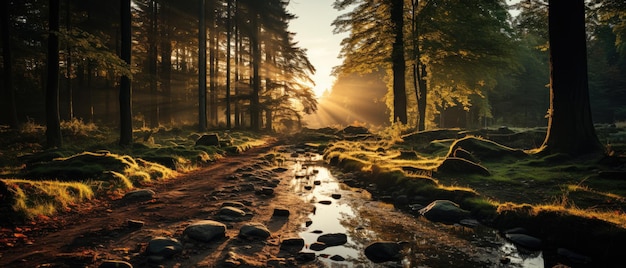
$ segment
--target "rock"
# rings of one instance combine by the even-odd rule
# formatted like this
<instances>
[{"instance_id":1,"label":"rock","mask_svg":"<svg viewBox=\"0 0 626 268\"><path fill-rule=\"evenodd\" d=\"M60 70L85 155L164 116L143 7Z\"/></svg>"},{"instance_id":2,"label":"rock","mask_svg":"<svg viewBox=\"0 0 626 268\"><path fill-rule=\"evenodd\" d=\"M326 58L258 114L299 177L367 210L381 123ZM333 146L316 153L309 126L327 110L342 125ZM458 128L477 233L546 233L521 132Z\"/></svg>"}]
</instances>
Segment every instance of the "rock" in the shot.
<instances>
[{"instance_id":1,"label":"rock","mask_svg":"<svg viewBox=\"0 0 626 268\"><path fill-rule=\"evenodd\" d=\"M314 251L320 251L326 249L328 247L325 243L321 242L314 242L309 246L309 250L310 249Z\"/></svg>"},{"instance_id":2,"label":"rock","mask_svg":"<svg viewBox=\"0 0 626 268\"><path fill-rule=\"evenodd\" d=\"M564 248L558 248L556 253L560 256L564 257L571 261L578 263L589 263L593 260L589 257L572 251Z\"/></svg>"},{"instance_id":3,"label":"rock","mask_svg":"<svg viewBox=\"0 0 626 268\"><path fill-rule=\"evenodd\" d=\"M284 239L281 243L281 249L284 248L294 248L301 249L303 246L304 248L305 243L304 239L299 237L294 237L296 238L290 238Z\"/></svg>"},{"instance_id":4,"label":"rock","mask_svg":"<svg viewBox=\"0 0 626 268\"><path fill-rule=\"evenodd\" d=\"M454 157L447 157L437 168L437 173L450 173L455 174L459 173L466 174L478 174L486 176L490 176L491 174L488 169L479 164L470 161L462 158Z\"/></svg>"},{"instance_id":5,"label":"rock","mask_svg":"<svg viewBox=\"0 0 626 268\"><path fill-rule=\"evenodd\" d=\"M287 264L287 260L284 258L273 257L273 258L268 259L266 263L267 267L285 267Z\"/></svg>"},{"instance_id":6,"label":"rock","mask_svg":"<svg viewBox=\"0 0 626 268\"><path fill-rule=\"evenodd\" d=\"M268 195L273 195L274 193L274 188L268 187L262 187L258 192L259 194Z\"/></svg>"},{"instance_id":7,"label":"rock","mask_svg":"<svg viewBox=\"0 0 626 268\"><path fill-rule=\"evenodd\" d=\"M196 141L195 146L220 146L219 138L217 134L206 134L202 136Z\"/></svg>"},{"instance_id":8,"label":"rock","mask_svg":"<svg viewBox=\"0 0 626 268\"><path fill-rule=\"evenodd\" d=\"M133 268L132 264L129 263L125 261L109 260L105 260L97 267L100 268Z\"/></svg>"},{"instance_id":9,"label":"rock","mask_svg":"<svg viewBox=\"0 0 626 268\"><path fill-rule=\"evenodd\" d=\"M380 263L390 261L400 261L402 258L403 243L382 241L380 242L375 242L367 246L364 251L366 257L370 260L375 263Z\"/></svg>"},{"instance_id":10,"label":"rock","mask_svg":"<svg viewBox=\"0 0 626 268\"><path fill-rule=\"evenodd\" d=\"M393 203L395 207L404 207L408 205L409 200L407 196L405 195L399 195L394 198L394 202Z\"/></svg>"},{"instance_id":11,"label":"rock","mask_svg":"<svg viewBox=\"0 0 626 268\"><path fill-rule=\"evenodd\" d=\"M369 134L370 134L369 130L367 128L359 126L352 126L352 125L345 128L338 133L336 134L350 135Z\"/></svg>"},{"instance_id":12,"label":"rock","mask_svg":"<svg viewBox=\"0 0 626 268\"><path fill-rule=\"evenodd\" d=\"M460 158L473 162L477 163L478 161L470 152L460 147L458 147L454 150L453 155L455 157Z\"/></svg>"},{"instance_id":13,"label":"rock","mask_svg":"<svg viewBox=\"0 0 626 268\"><path fill-rule=\"evenodd\" d=\"M223 206L225 207L220 208L217 214L220 217L224 216L227 218L240 218L245 216L246 214L244 211L238 208L227 206Z\"/></svg>"},{"instance_id":14,"label":"rock","mask_svg":"<svg viewBox=\"0 0 626 268\"><path fill-rule=\"evenodd\" d=\"M156 194L153 190L149 189L137 189L139 190L134 190L126 193L122 199L123 201L128 202L138 202L147 201L153 199Z\"/></svg>"},{"instance_id":15,"label":"rock","mask_svg":"<svg viewBox=\"0 0 626 268\"><path fill-rule=\"evenodd\" d=\"M137 220L129 220L131 219L127 220L127 226L132 229L139 229L143 227L145 223L145 222Z\"/></svg>"},{"instance_id":16,"label":"rock","mask_svg":"<svg viewBox=\"0 0 626 268\"><path fill-rule=\"evenodd\" d=\"M542 241L540 239L530 236L530 235L514 233L510 233L505 235L506 238L515 244L523 247L530 250L541 250Z\"/></svg>"},{"instance_id":17,"label":"rock","mask_svg":"<svg viewBox=\"0 0 626 268\"><path fill-rule=\"evenodd\" d=\"M186 227L182 234L186 235L192 239L204 242L208 242L214 239L220 238L224 237L227 228L225 224L216 221L210 220L202 220L193 223Z\"/></svg>"},{"instance_id":18,"label":"rock","mask_svg":"<svg viewBox=\"0 0 626 268\"><path fill-rule=\"evenodd\" d=\"M165 237L156 237L149 241L146 250L146 254L149 255L167 258L179 253L182 252L183 247L181 243L177 239L173 238Z\"/></svg>"},{"instance_id":19,"label":"rock","mask_svg":"<svg viewBox=\"0 0 626 268\"><path fill-rule=\"evenodd\" d=\"M290 215L290 211L288 209L280 208L274 208L273 212L272 217L289 217Z\"/></svg>"},{"instance_id":20,"label":"rock","mask_svg":"<svg viewBox=\"0 0 626 268\"><path fill-rule=\"evenodd\" d=\"M316 258L316 254L313 252L298 252L296 256L296 260L301 263L305 263L314 261Z\"/></svg>"},{"instance_id":21,"label":"rock","mask_svg":"<svg viewBox=\"0 0 626 268\"><path fill-rule=\"evenodd\" d=\"M331 196L333 199L337 199L337 200L341 198L342 195L340 194L331 194Z\"/></svg>"},{"instance_id":22,"label":"rock","mask_svg":"<svg viewBox=\"0 0 626 268\"><path fill-rule=\"evenodd\" d=\"M266 239L270 236L270 232L266 226L260 223L255 222L251 222L242 226L240 229L239 235L240 237L251 238L255 238Z\"/></svg>"},{"instance_id":23,"label":"rock","mask_svg":"<svg viewBox=\"0 0 626 268\"><path fill-rule=\"evenodd\" d=\"M436 200L431 203L427 206L419 211L419 213L429 220L435 222L441 222L447 224L451 224L458 223L462 220L468 218L471 212L461 209L458 204L448 200Z\"/></svg>"},{"instance_id":24,"label":"rock","mask_svg":"<svg viewBox=\"0 0 626 268\"><path fill-rule=\"evenodd\" d=\"M331 260L341 262L341 261L345 261L345 258L339 255L334 255L330 257Z\"/></svg>"},{"instance_id":25,"label":"rock","mask_svg":"<svg viewBox=\"0 0 626 268\"><path fill-rule=\"evenodd\" d=\"M326 234L322 235L317 238L317 241L326 244L327 247L342 245L346 243L347 243L347 235L342 233L329 233L331 234Z\"/></svg>"},{"instance_id":26,"label":"rock","mask_svg":"<svg viewBox=\"0 0 626 268\"><path fill-rule=\"evenodd\" d=\"M224 207L233 207L241 209L246 207L245 206L242 202L230 201L224 201L221 206Z\"/></svg>"}]
</instances>

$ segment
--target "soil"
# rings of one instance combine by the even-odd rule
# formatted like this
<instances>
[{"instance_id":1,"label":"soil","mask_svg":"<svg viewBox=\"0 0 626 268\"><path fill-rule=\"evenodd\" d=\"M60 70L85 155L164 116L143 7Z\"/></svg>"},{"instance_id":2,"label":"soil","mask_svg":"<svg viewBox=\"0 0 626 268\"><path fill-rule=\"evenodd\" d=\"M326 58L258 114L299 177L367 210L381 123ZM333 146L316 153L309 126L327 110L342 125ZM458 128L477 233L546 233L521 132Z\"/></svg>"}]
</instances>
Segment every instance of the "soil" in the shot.
<instances>
[{"instance_id":1,"label":"soil","mask_svg":"<svg viewBox=\"0 0 626 268\"><path fill-rule=\"evenodd\" d=\"M120 198L113 200L98 199L82 205L73 207L51 218L43 217L19 226L3 227L0 233L0 237L4 243L0 244L0 267L97 267L105 260L124 260L138 267L219 267L231 261L237 262L243 267L266 267L269 260L287 267L318 267L321 263L313 262L304 264L296 262L294 253L280 251L280 240L296 236L312 207L287 188L293 173L284 172L278 177L281 181L271 196L261 195L252 191L233 191L228 194L224 189L234 189L243 182L231 176L243 169L249 169L260 161L258 156L273 149L275 143L269 142L263 146L257 147L238 155L225 157L206 167L181 175L177 178L149 186L157 193L154 199L144 202L126 203ZM212 219L224 201L237 201L251 204L245 209L252 215L240 222L225 222L228 227L225 238L207 243L193 241L184 237L182 233L185 227L196 220ZM150 239L159 236L178 238L184 245L183 253L159 263L152 263L144 253ZM259 222L265 224L272 233L267 240L249 240L238 237L239 227L247 222ZM288 208L291 214L288 218L272 218L273 208ZM129 227L128 219L145 222L142 228Z\"/></svg>"}]
</instances>

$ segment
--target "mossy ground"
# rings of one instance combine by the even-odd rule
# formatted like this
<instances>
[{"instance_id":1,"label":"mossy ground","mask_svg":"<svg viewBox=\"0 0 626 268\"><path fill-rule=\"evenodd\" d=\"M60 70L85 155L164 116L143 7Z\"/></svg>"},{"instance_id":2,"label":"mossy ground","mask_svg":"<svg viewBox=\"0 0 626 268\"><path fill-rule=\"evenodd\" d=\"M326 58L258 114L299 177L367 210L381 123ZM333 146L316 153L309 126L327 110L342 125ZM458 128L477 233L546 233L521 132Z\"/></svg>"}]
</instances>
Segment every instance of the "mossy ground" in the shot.
<instances>
[{"instance_id":1,"label":"mossy ground","mask_svg":"<svg viewBox=\"0 0 626 268\"><path fill-rule=\"evenodd\" d=\"M100 128L95 125L77 120L73 120L61 124L65 144L60 148L45 149L45 128L31 122L25 124L18 130L12 130L5 127L0 128L0 148L4 148L0 153L0 179L3 183L0 190L1 210L14 213L19 218L29 219L41 215L50 215L72 203L80 202L95 196L119 197L124 192L136 187L143 187L160 180L174 178L177 173L190 171L230 154L240 153L264 142L263 135L247 132L215 131L223 142L220 146L196 146L195 142L201 135L209 133L199 133L187 128L165 128L151 129L143 128L134 131L135 142L131 146L122 147L117 144L117 134L106 128Z\"/></svg>"},{"instance_id":2,"label":"mossy ground","mask_svg":"<svg viewBox=\"0 0 626 268\"><path fill-rule=\"evenodd\" d=\"M398 131L392 131L356 141L337 140L328 144L325 153L326 160L348 172L356 172L362 186L375 183L381 196L407 195L414 202L425 205L437 199L446 199L456 202L463 208L470 211L474 217L501 230L514 227L526 227L546 240L551 246L570 246L598 257L609 252L615 253L624 246L609 237L626 237L626 178L619 177L624 168L626 156L624 146L626 131L620 127L611 126L597 129L601 140L610 141L605 154L578 156L560 155L538 155L530 152L545 134L545 129L517 130L504 134L497 130L488 130L465 132L457 129L428 131L403 135ZM441 165L447 157L464 157L487 169L489 174L482 174L465 169L442 172ZM604 245L601 250L597 250L598 243L609 243L617 250L608 250ZM457 147L470 154L463 156L455 155ZM611 176L602 176L603 172L619 172ZM573 242L570 236L581 238Z\"/></svg>"}]
</instances>

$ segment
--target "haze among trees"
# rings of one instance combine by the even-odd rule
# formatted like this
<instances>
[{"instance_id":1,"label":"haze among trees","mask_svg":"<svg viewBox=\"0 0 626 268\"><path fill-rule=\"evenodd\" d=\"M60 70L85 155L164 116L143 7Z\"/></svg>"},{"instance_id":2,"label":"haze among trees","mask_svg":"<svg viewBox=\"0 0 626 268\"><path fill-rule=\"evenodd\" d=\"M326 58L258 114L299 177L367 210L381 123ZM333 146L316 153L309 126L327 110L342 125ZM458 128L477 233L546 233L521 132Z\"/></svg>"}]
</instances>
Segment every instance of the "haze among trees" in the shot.
<instances>
[{"instance_id":1,"label":"haze among trees","mask_svg":"<svg viewBox=\"0 0 626 268\"><path fill-rule=\"evenodd\" d=\"M30 121L48 125L48 147L62 146L58 122L76 119L120 128L120 143L129 144L132 140L132 128L184 125L198 125L200 129L217 128L287 129L299 126L302 115L316 111L316 100L310 86L310 75L316 71L308 60L305 49L299 47L288 27L289 20L295 17L286 10L288 2L283 0L262 1L209 0L195 1L122 1L118 4L112 4L108 1L35 0L31 1L2 1L3 99L2 123L14 127Z\"/></svg>"},{"instance_id":2,"label":"haze among trees","mask_svg":"<svg viewBox=\"0 0 626 268\"><path fill-rule=\"evenodd\" d=\"M347 11L333 22L337 31L350 34L343 42L344 63L335 70L339 80L327 99L342 99L344 91L350 96L354 91L341 86L343 78L360 74L362 80L383 79L389 83L387 89L373 87L368 89L386 92L386 97L375 101L387 101L387 111L395 111L394 99L407 98L408 125L420 130L438 127L478 128L491 125L526 126L547 126L550 108L550 52L565 53L570 61L563 66L589 66L589 94L594 122L610 123L624 120L626 116L623 110L626 90L626 54L624 48L624 19L625 5L620 1L579 1L575 4L584 8L576 13L575 24L571 24L571 19L563 16L558 8L552 12L552 25L569 21L566 28L552 31L557 43L550 51L548 13L549 1L523 1L509 6L506 1L434 1L422 0L404 1L404 56L407 69L404 83L407 89L401 97L393 87L393 36L388 28L392 24L375 22L390 20L389 5L392 1L345 1L335 1L335 8ZM575 76L570 70L564 79L581 87L588 82L580 80L573 82L572 77L582 77L582 72ZM578 39L572 41L569 33L576 31ZM576 44L581 52L573 52L572 44ZM565 85L564 91L571 91L572 85ZM564 48L559 48L558 40L566 44ZM574 3L566 2L566 8L572 8ZM394 112L387 112L392 122ZM320 109L325 109L323 99ZM353 102L345 106L355 106ZM566 116L573 115L565 111Z\"/></svg>"},{"instance_id":3,"label":"haze among trees","mask_svg":"<svg viewBox=\"0 0 626 268\"><path fill-rule=\"evenodd\" d=\"M315 72L303 48L298 47L296 34L288 31L289 21L296 17L285 10L290 1L213 0L185 1L146 0L119 3L33 0L29 1L4 1L2 5L3 104L2 123L14 127L29 121L46 123L48 146L54 147L62 144L57 122L79 119L120 128L120 144L132 142L132 128L184 125L197 125L199 130L215 128L244 128L283 131L303 126L302 116L317 111L318 102L311 89L310 75ZM625 4L621 1L612 0L576 1L585 8L576 13L577 40L572 40L554 25L570 20L559 13L558 1L522 1L512 5L504 1L415 0L398 1L336 0L334 7L345 12L333 22L336 31L350 34L342 43L343 64L334 70L338 80L334 89L320 100L322 110L331 115L328 124L370 123L374 124L399 122L417 130L445 127L477 128L495 125L526 126L545 126L560 114L550 103L550 90L568 92L580 87L590 105L586 115L576 115L575 120L586 118L586 130L594 123L623 121L626 117L623 101L626 97ZM557 71L574 65L589 66L588 79L582 79L585 70L569 70L562 77ZM388 120L369 119L365 109L379 117L385 113ZM388 87L357 85L358 80L374 84L386 83ZM558 57L571 60L559 68ZM574 118L572 112L564 111L565 118ZM357 101L386 105L361 105ZM574 30L574 23L565 28ZM566 9L575 5L568 2ZM570 83L560 86L559 81Z\"/></svg>"}]
</instances>

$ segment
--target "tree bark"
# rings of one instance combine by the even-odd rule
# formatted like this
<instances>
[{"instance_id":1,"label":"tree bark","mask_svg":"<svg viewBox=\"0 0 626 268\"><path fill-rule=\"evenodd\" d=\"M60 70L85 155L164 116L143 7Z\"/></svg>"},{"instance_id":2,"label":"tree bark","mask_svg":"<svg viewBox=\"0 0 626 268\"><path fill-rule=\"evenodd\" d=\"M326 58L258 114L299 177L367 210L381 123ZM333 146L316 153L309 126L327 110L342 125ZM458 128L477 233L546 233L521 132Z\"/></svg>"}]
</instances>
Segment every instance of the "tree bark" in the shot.
<instances>
[{"instance_id":1,"label":"tree bark","mask_svg":"<svg viewBox=\"0 0 626 268\"><path fill-rule=\"evenodd\" d=\"M404 124L408 123L407 112L406 87L405 82L405 73L406 69L404 57L404 49L403 26L404 28L403 0L392 0L390 9L391 15L391 20L393 29L394 39L391 56L393 77L393 110L393 122L399 122Z\"/></svg>"},{"instance_id":2,"label":"tree bark","mask_svg":"<svg viewBox=\"0 0 626 268\"><path fill-rule=\"evenodd\" d=\"M260 76L259 71L261 58L260 43L259 39L260 31L259 19L257 14L253 14L251 19L252 21L252 33L250 39L251 51L252 55L252 90L250 102L250 122L252 130L260 131L260 102L259 98L260 90Z\"/></svg>"},{"instance_id":3,"label":"tree bark","mask_svg":"<svg viewBox=\"0 0 626 268\"><path fill-rule=\"evenodd\" d=\"M225 112L226 122L226 128L229 129L231 128L231 109L230 105L231 83L230 84L231 76L231 43L232 31L231 18L232 0L227 0L226 34L226 42L227 46L226 53L226 87L225 102L226 108Z\"/></svg>"},{"instance_id":4,"label":"tree bark","mask_svg":"<svg viewBox=\"0 0 626 268\"><path fill-rule=\"evenodd\" d=\"M10 19L8 10L9 6L9 1L1 1L1 13L0 30L2 34L3 62L3 83L5 96L9 114L8 122L11 128L14 129L18 128L19 122L17 116L17 108L15 96L15 92L13 88L12 65L12 56L10 36Z\"/></svg>"},{"instance_id":5,"label":"tree bark","mask_svg":"<svg viewBox=\"0 0 626 268\"><path fill-rule=\"evenodd\" d=\"M157 48L157 4L155 0L150 0L149 9L150 7L149 19L148 42L148 56L149 82L150 92L149 96L150 102L150 107L148 108L149 114L149 124L151 128L158 128L159 124L159 104L157 79L157 57L158 53Z\"/></svg>"},{"instance_id":6,"label":"tree bark","mask_svg":"<svg viewBox=\"0 0 626 268\"><path fill-rule=\"evenodd\" d=\"M199 131L201 132L206 131L207 124L206 111L206 19L205 21L206 4L205 0L199 0L200 5L199 10L199 34L198 38L199 54L199 86L198 90L199 94Z\"/></svg>"},{"instance_id":7,"label":"tree bark","mask_svg":"<svg viewBox=\"0 0 626 268\"><path fill-rule=\"evenodd\" d=\"M122 75L120 83L119 101L120 105L120 146L129 146L132 142L132 93L130 77L126 75ZM131 61L131 0L120 0L120 6L121 22L120 26L121 34L121 43L120 56L130 67Z\"/></svg>"},{"instance_id":8,"label":"tree bark","mask_svg":"<svg viewBox=\"0 0 626 268\"><path fill-rule=\"evenodd\" d=\"M161 118L167 125L171 125L173 120L172 115L173 97L171 87L172 63L171 56L172 58L172 46L171 35L170 16L169 6L162 6L161 13L161 23L163 31L161 38L161 52L162 62L160 80L161 78L161 84L165 101L164 105L161 106Z\"/></svg>"},{"instance_id":9,"label":"tree bark","mask_svg":"<svg viewBox=\"0 0 626 268\"><path fill-rule=\"evenodd\" d=\"M46 96L46 132L47 148L62 147L62 139L60 127L59 100L59 39L58 34L59 30L60 2L59 0L50 0L49 14L48 53L47 68L48 68Z\"/></svg>"},{"instance_id":10,"label":"tree bark","mask_svg":"<svg viewBox=\"0 0 626 268\"><path fill-rule=\"evenodd\" d=\"M549 0L549 7L550 72L550 104L548 130L543 146L543 150L552 153L563 153L575 155L598 152L602 152L602 147L596 135L592 120L589 96L587 64L585 20L585 8L583 0Z\"/></svg>"}]
</instances>

